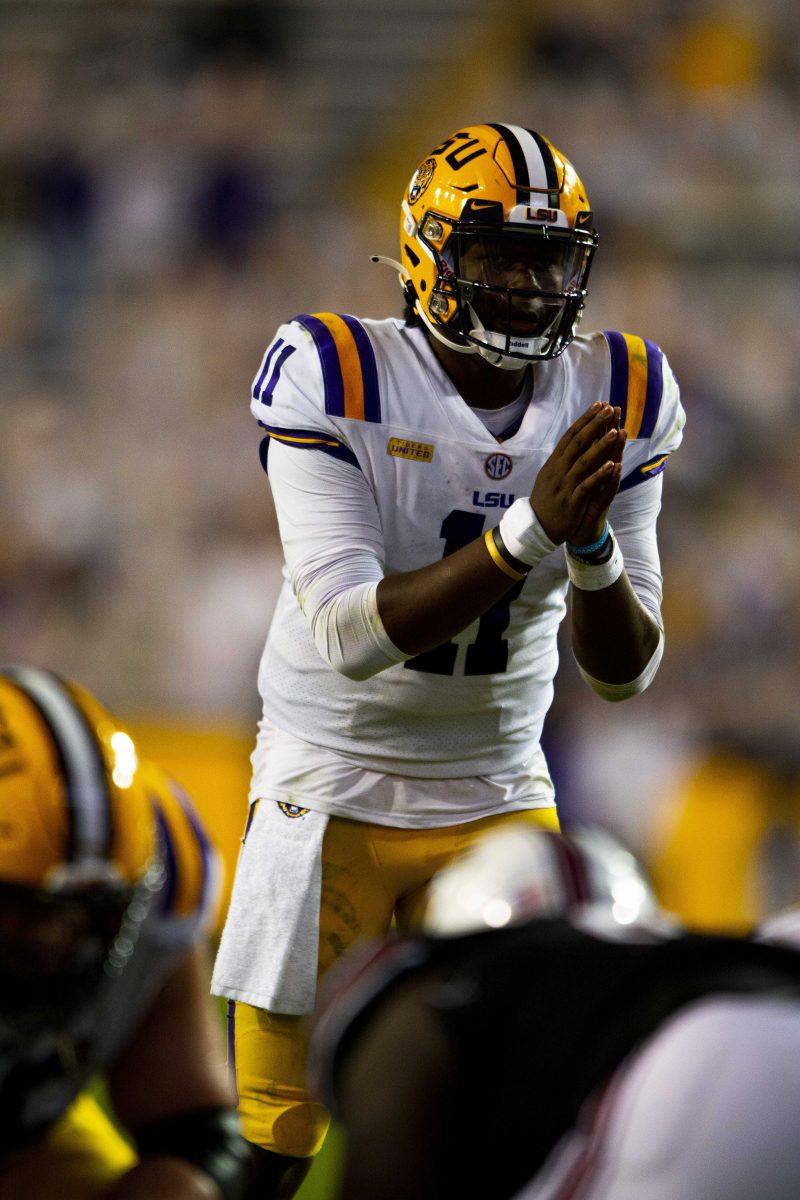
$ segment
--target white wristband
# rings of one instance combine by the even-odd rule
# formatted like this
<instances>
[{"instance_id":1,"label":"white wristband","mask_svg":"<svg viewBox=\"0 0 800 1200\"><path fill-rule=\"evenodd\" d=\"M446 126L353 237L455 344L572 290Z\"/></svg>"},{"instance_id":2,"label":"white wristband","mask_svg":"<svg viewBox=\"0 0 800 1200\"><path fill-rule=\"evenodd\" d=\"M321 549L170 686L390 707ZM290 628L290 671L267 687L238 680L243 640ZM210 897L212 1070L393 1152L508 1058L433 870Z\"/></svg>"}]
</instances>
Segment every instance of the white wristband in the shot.
<instances>
[{"instance_id":1,"label":"white wristband","mask_svg":"<svg viewBox=\"0 0 800 1200\"><path fill-rule=\"evenodd\" d=\"M580 664L576 662L581 675L586 683L600 696L604 699L611 702L622 701L643 692L653 680L660 664L663 655L664 645L664 632L659 628L659 640L655 650L650 660L638 677L630 682L618 684L609 684L591 677Z\"/></svg>"},{"instance_id":2,"label":"white wristband","mask_svg":"<svg viewBox=\"0 0 800 1200\"><path fill-rule=\"evenodd\" d=\"M602 564L587 563L569 553L565 547L565 556L569 580L574 587L580 590L593 591L607 588L617 581L624 569L624 560L613 531L609 530L613 545L613 550L610 558Z\"/></svg>"},{"instance_id":3,"label":"white wristband","mask_svg":"<svg viewBox=\"0 0 800 1200\"><path fill-rule=\"evenodd\" d=\"M502 518L499 527L503 541L510 554L530 566L534 566L558 547L550 540L540 523L528 498L521 498L513 503Z\"/></svg>"}]
</instances>

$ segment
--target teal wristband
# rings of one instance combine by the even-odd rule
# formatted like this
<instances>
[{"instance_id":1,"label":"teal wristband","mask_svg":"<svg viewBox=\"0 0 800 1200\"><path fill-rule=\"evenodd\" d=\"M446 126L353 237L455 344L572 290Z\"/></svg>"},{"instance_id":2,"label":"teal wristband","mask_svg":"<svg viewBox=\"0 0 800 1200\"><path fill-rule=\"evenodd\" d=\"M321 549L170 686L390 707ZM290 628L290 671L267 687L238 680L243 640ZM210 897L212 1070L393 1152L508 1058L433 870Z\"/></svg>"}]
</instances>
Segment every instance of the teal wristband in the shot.
<instances>
[{"instance_id":1,"label":"teal wristband","mask_svg":"<svg viewBox=\"0 0 800 1200\"><path fill-rule=\"evenodd\" d=\"M606 519L604 530L601 536L596 540L589 544L581 546L577 546L569 542L566 543L567 549L570 553L583 556L588 555L600 549L605 543L609 535L609 524Z\"/></svg>"}]
</instances>

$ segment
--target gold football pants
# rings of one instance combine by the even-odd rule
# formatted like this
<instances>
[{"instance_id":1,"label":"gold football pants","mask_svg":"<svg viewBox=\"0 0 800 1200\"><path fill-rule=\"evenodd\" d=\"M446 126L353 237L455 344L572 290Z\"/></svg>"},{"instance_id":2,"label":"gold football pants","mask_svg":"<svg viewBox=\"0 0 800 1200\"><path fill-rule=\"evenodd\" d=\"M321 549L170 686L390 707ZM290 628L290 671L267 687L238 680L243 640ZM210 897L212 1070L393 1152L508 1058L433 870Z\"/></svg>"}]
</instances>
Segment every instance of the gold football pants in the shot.
<instances>
[{"instance_id":1,"label":"gold football pants","mask_svg":"<svg viewBox=\"0 0 800 1200\"><path fill-rule=\"evenodd\" d=\"M422 914L427 882L460 852L489 831L519 823L554 830L559 828L555 807L504 814L444 828L402 829L331 817L325 833L322 854L322 883L319 940L318 979L358 940L386 935L393 918L401 935L412 930ZM239 1110L245 1138L259 1146L286 1155L308 1157L318 1153L330 1123L327 1110L313 1098L306 1085L307 1018L269 1013L241 1002L229 1003L229 1019L232 1025Z\"/></svg>"}]
</instances>

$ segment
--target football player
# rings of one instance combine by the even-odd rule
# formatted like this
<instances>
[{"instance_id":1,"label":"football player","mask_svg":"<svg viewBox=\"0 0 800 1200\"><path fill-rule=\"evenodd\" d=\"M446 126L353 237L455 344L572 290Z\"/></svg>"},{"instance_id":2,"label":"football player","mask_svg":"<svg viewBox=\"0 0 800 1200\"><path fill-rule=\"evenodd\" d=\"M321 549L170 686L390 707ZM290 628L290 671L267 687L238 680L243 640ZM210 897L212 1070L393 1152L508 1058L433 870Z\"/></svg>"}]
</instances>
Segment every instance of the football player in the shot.
<instances>
[{"instance_id":1,"label":"football player","mask_svg":"<svg viewBox=\"0 0 800 1200\"><path fill-rule=\"evenodd\" d=\"M497 822L557 827L553 788L539 740L557 666L557 632L571 591L573 649L587 684L608 700L630 698L650 684L662 655L661 586L656 536L664 464L681 439L683 416L674 377L659 347L639 336L615 331L575 336L598 237L584 185L567 159L542 135L508 124L464 126L429 153L414 173L402 200L398 271L407 307L406 320L363 320L332 313L302 314L279 328L252 382L252 410L263 428L262 463L269 471L286 561L286 576L258 674L264 709L254 758L250 818L214 975L214 991L230 999L244 1135L258 1146L264 1189L295 1187L324 1137L328 1115L307 1089L302 1015L313 1010L317 978L359 937L411 924L425 883L455 852Z\"/></svg>"},{"instance_id":2,"label":"football player","mask_svg":"<svg viewBox=\"0 0 800 1200\"><path fill-rule=\"evenodd\" d=\"M459 1200L466 1196L536 1200L669 1200L684 1196L710 1200L793 1200L800 1177L800 1078L795 1066L800 1048L800 957L795 948L684 932L658 917L631 857L604 840L529 830L494 835L435 880L423 935L404 940L392 938L345 961L321 1011L311 1052L316 1089L346 1126L347 1156L340 1200Z\"/></svg>"},{"instance_id":3,"label":"football player","mask_svg":"<svg viewBox=\"0 0 800 1200\"><path fill-rule=\"evenodd\" d=\"M230 1200L243 1194L250 1152L240 1135L216 1019L207 996L207 928L216 900L216 859L187 797L153 765L139 762L131 736L85 690L46 671L16 667L0 677L0 1200L94 1200ZM133 1145L126 1141L86 1087L97 1074L105 1076L110 1104Z\"/></svg>"}]
</instances>

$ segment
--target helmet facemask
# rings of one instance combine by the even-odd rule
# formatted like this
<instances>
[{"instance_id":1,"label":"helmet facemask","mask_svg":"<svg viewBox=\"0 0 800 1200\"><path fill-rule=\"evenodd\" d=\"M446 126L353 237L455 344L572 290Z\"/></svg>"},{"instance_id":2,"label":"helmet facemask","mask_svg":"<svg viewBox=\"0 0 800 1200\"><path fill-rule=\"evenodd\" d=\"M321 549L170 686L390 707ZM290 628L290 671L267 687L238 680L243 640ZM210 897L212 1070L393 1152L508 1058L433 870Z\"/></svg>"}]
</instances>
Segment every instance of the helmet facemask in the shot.
<instances>
[{"instance_id":1,"label":"helmet facemask","mask_svg":"<svg viewBox=\"0 0 800 1200\"><path fill-rule=\"evenodd\" d=\"M573 338L584 304L588 277L597 237L589 231L551 229L543 226L479 225L461 221L455 223L440 253L430 246L437 259L438 275L430 309L440 307L444 316L454 301L456 313L438 327L447 342L454 335L495 366L518 370L525 363L559 356Z\"/></svg>"},{"instance_id":2,"label":"helmet facemask","mask_svg":"<svg viewBox=\"0 0 800 1200\"><path fill-rule=\"evenodd\" d=\"M164 878L165 853L147 781L142 777L133 740L89 693L49 672L18 666L0 673L0 701L14 770L0 778L0 934L0 1042L27 1042L74 1026L76 1019L99 998L104 981L119 974L131 957L138 935Z\"/></svg>"},{"instance_id":3,"label":"helmet facemask","mask_svg":"<svg viewBox=\"0 0 800 1200\"><path fill-rule=\"evenodd\" d=\"M129 960L154 897L163 881L163 867L160 853L156 855L142 878L134 886L104 881L72 888L43 889L0 882L0 975L4 984L0 998L0 1040L23 1041L34 1040L44 1032L68 1028L74 1017L97 997L104 979L117 977Z\"/></svg>"}]
</instances>

